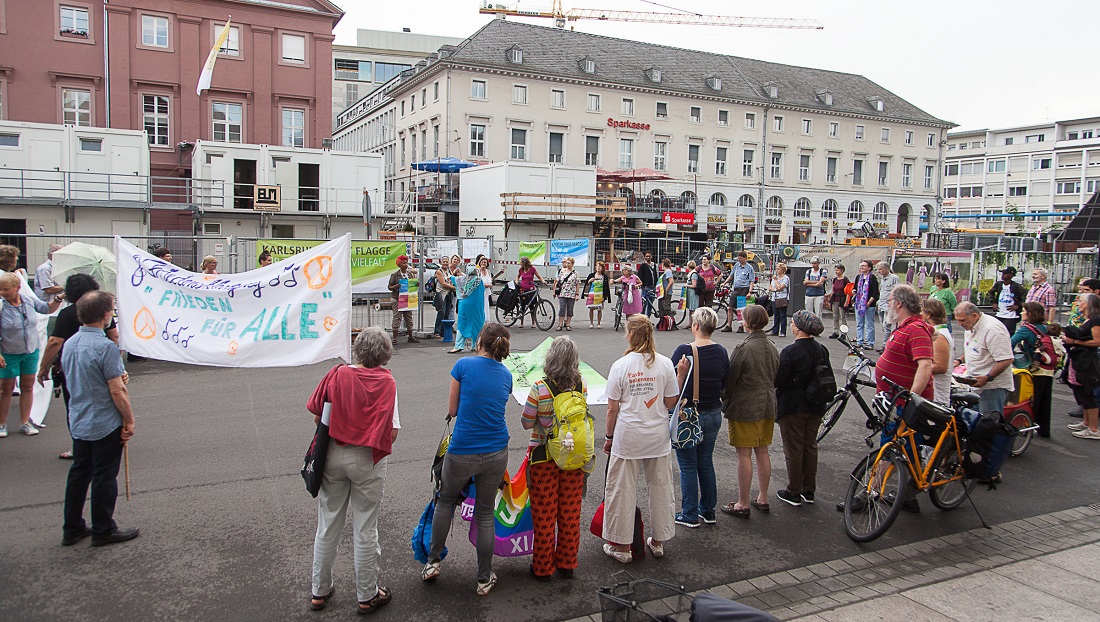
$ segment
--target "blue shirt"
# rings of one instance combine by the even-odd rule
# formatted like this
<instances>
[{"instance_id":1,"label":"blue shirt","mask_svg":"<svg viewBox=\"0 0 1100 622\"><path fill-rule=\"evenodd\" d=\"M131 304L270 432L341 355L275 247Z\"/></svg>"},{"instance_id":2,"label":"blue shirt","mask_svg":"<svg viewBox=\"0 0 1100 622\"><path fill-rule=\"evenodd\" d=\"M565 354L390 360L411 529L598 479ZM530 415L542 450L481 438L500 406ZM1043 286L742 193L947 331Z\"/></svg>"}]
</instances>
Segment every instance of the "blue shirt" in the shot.
<instances>
[{"instance_id":1,"label":"blue shirt","mask_svg":"<svg viewBox=\"0 0 1100 622\"><path fill-rule=\"evenodd\" d=\"M49 314L49 308L47 304L27 296L21 296L21 305L13 306L5 300L0 300L0 352L7 354L27 354L37 351L40 347L40 340L38 328L38 313Z\"/></svg>"},{"instance_id":2,"label":"blue shirt","mask_svg":"<svg viewBox=\"0 0 1100 622\"><path fill-rule=\"evenodd\" d=\"M749 288L755 281L755 271L751 264L747 263L742 267L739 262L735 262L731 270L734 288Z\"/></svg>"},{"instance_id":3,"label":"blue shirt","mask_svg":"<svg viewBox=\"0 0 1100 622\"><path fill-rule=\"evenodd\" d=\"M71 396L68 415L71 435L74 439L86 441L100 440L122 425L122 415L114 403L107 382L121 376L125 373L118 346L106 337L103 329L82 326L76 334L65 342L62 354L62 367L65 371L65 382Z\"/></svg>"},{"instance_id":4,"label":"blue shirt","mask_svg":"<svg viewBox=\"0 0 1100 622\"><path fill-rule=\"evenodd\" d=\"M472 454L493 453L507 448L509 435L505 414L506 405L513 389L512 374L503 364L485 356L471 356L457 360L450 375L460 383L460 399L452 437L447 451L456 454Z\"/></svg>"}]
</instances>

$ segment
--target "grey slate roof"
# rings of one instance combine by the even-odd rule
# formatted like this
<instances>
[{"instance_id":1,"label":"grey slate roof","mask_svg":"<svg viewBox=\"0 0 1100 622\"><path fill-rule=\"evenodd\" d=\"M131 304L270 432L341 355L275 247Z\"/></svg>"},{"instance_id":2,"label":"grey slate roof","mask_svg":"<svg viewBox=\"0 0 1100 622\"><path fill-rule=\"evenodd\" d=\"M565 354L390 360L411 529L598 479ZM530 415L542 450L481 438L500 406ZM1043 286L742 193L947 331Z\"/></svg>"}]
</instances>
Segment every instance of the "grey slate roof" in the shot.
<instances>
[{"instance_id":1,"label":"grey slate roof","mask_svg":"<svg viewBox=\"0 0 1100 622\"><path fill-rule=\"evenodd\" d=\"M777 104L946 126L955 125L932 116L863 76L684 49L526 24L495 18L462 43L447 60L462 64L551 75L582 80L594 80L649 89L653 88L703 96L726 97L764 104ZM514 46L522 48L523 66L508 63L507 50ZM579 62L586 57L595 59L597 67L595 75L584 73ZM650 83L644 72L651 67L661 69L661 84ZM716 75L722 79L722 92L716 92L707 87L706 78ZM764 83L778 83L779 97L773 100L765 96ZM823 89L833 92L833 106L826 106L817 96ZM868 100L876 96L884 99L885 111L878 113Z\"/></svg>"}]
</instances>

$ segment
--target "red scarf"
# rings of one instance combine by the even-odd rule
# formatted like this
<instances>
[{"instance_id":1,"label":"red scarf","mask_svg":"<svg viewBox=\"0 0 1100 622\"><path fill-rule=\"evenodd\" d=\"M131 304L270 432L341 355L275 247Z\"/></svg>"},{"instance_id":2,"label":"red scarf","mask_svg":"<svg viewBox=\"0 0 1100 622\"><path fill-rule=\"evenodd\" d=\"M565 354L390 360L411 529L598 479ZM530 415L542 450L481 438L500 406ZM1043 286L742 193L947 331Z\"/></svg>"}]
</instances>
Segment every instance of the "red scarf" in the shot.
<instances>
[{"instance_id":1,"label":"red scarf","mask_svg":"<svg viewBox=\"0 0 1100 622\"><path fill-rule=\"evenodd\" d=\"M341 443L372 448L375 464L392 452L392 435L396 385L390 370L380 367L362 368L340 365L335 367L324 377L307 403L308 410L316 415L321 415L325 401L333 404L329 424L331 438Z\"/></svg>"}]
</instances>

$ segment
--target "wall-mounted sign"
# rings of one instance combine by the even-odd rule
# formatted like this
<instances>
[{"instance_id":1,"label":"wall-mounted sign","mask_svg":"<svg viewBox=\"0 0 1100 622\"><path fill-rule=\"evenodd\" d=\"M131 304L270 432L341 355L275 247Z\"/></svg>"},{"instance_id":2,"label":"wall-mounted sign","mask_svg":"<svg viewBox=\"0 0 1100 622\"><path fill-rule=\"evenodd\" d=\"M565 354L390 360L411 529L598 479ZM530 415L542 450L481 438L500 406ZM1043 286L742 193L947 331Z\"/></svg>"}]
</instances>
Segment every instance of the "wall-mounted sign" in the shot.
<instances>
[{"instance_id":1,"label":"wall-mounted sign","mask_svg":"<svg viewBox=\"0 0 1100 622\"><path fill-rule=\"evenodd\" d=\"M640 123L632 121L618 121L608 117L607 122L608 127L633 129L640 130L650 130L650 125L646 123Z\"/></svg>"},{"instance_id":2,"label":"wall-mounted sign","mask_svg":"<svg viewBox=\"0 0 1100 622\"><path fill-rule=\"evenodd\" d=\"M873 223L873 227L876 229L885 229L889 228L887 223L875 222L877 223Z\"/></svg>"},{"instance_id":3,"label":"wall-mounted sign","mask_svg":"<svg viewBox=\"0 0 1100 622\"><path fill-rule=\"evenodd\" d=\"M798 219L800 220L794 220L793 223L794 225L807 226L811 226L812 222L809 220L804 220Z\"/></svg>"},{"instance_id":4,"label":"wall-mounted sign","mask_svg":"<svg viewBox=\"0 0 1100 622\"><path fill-rule=\"evenodd\" d=\"M281 211L281 186L277 185L254 185L254 211L269 211L276 212Z\"/></svg>"},{"instance_id":5,"label":"wall-mounted sign","mask_svg":"<svg viewBox=\"0 0 1100 622\"><path fill-rule=\"evenodd\" d=\"M666 224L685 225L695 225L695 217L694 213L676 212L662 212L662 222Z\"/></svg>"},{"instance_id":6,"label":"wall-mounted sign","mask_svg":"<svg viewBox=\"0 0 1100 622\"><path fill-rule=\"evenodd\" d=\"M725 214L721 214L709 213L707 219L708 224L715 225L726 224L727 218Z\"/></svg>"}]
</instances>

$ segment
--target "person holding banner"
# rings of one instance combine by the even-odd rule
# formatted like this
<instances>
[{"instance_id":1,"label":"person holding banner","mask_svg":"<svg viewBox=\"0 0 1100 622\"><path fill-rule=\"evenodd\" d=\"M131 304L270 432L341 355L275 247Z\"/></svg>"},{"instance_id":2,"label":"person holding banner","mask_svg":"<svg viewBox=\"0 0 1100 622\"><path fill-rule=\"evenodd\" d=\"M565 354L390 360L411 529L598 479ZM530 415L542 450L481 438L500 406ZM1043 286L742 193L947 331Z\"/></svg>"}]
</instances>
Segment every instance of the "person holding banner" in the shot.
<instances>
[{"instance_id":1,"label":"person holding banner","mask_svg":"<svg viewBox=\"0 0 1100 622\"><path fill-rule=\"evenodd\" d=\"M202 259L201 266L201 273L209 275L217 275L220 273L216 270L218 263L216 257L212 256L206 256Z\"/></svg>"},{"instance_id":2,"label":"person holding banner","mask_svg":"<svg viewBox=\"0 0 1100 622\"><path fill-rule=\"evenodd\" d=\"M272 264L273 260L272 256L270 252L265 250L260 253L258 257L258 267L266 267Z\"/></svg>"},{"instance_id":3,"label":"person holding banner","mask_svg":"<svg viewBox=\"0 0 1100 622\"><path fill-rule=\"evenodd\" d=\"M590 328L601 328L603 306L609 296L610 288L610 282L604 261L597 261L595 270L586 278L586 287L587 291L586 304L589 310ZM593 323L595 313L595 324Z\"/></svg>"},{"instance_id":4,"label":"person holding banner","mask_svg":"<svg viewBox=\"0 0 1100 622\"><path fill-rule=\"evenodd\" d=\"M657 292L659 313L661 317L673 315L671 304L674 275L671 260L667 257L661 260L661 274L658 280L657 287Z\"/></svg>"},{"instance_id":5,"label":"person holding banner","mask_svg":"<svg viewBox=\"0 0 1100 622\"><path fill-rule=\"evenodd\" d=\"M0 438L7 436L6 422L17 379L20 392L19 397L20 433L30 436L37 435L39 431L30 422L35 379L40 351L40 339L38 329L38 313L50 314L57 310L64 298L61 294L48 304L32 296L25 296L20 293L23 283L18 275L8 272L0 275L0 354Z\"/></svg>"},{"instance_id":6,"label":"person holding banner","mask_svg":"<svg viewBox=\"0 0 1100 622\"><path fill-rule=\"evenodd\" d=\"M409 281L415 279L415 272L409 268L409 257L401 254L396 260L398 269L389 277L388 288L391 292L392 300L392 345L397 347L401 324L403 319L406 329L409 343L421 343L414 335L412 311L409 299L411 293ZM402 307L401 295L404 291L406 298Z\"/></svg>"}]
</instances>

